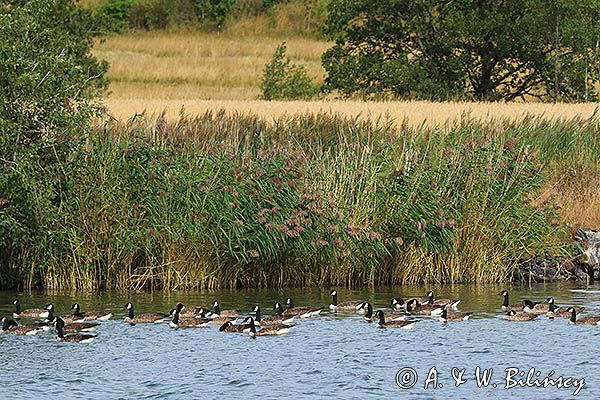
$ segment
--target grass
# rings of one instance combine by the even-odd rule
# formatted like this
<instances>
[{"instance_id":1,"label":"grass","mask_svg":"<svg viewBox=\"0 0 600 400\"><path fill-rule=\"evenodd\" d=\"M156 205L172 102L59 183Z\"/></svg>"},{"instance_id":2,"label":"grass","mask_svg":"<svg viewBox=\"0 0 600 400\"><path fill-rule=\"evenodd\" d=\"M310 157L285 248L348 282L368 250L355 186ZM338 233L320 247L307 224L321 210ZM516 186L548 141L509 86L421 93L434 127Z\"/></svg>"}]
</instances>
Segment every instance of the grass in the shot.
<instances>
[{"instance_id":1,"label":"grass","mask_svg":"<svg viewBox=\"0 0 600 400\"><path fill-rule=\"evenodd\" d=\"M95 46L95 53L98 57L109 61L111 66L107 76L111 82L109 99L138 99L142 105L142 99L178 100L185 99L254 99L258 97L260 82L265 64L270 60L276 48L284 39L274 36L263 36L239 35L232 33L173 32L153 31L152 32L134 33L109 37ZM329 47L328 43L305 37L295 37L284 40L288 43L288 54L293 61L306 65L307 70L316 82L322 82L324 73L320 62L321 53Z\"/></svg>"},{"instance_id":2,"label":"grass","mask_svg":"<svg viewBox=\"0 0 600 400\"><path fill-rule=\"evenodd\" d=\"M555 211L555 199L585 186L579 178L598 176L600 127L596 120L549 121L535 117L518 122L496 120L485 124L471 119L443 127L420 127L319 114L282 118L268 122L256 116L209 113L176 119L139 117L126 123L118 121L103 125L65 168L68 184L61 188L59 208L43 231L47 236L23 250L10 267L14 278L24 286L83 289L116 288L123 289L311 286L459 282L506 282L518 278L513 274L521 261L535 255L569 255L572 231Z\"/></svg>"}]
</instances>

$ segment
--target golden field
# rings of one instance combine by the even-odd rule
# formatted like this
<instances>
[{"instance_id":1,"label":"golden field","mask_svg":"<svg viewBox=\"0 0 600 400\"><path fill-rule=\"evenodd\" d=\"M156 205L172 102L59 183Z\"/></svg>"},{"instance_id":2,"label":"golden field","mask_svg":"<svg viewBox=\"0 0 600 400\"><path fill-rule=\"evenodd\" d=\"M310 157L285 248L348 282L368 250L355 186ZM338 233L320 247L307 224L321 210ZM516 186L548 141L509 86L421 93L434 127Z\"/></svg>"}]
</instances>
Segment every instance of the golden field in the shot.
<instances>
[{"instance_id":1,"label":"golden field","mask_svg":"<svg viewBox=\"0 0 600 400\"><path fill-rule=\"evenodd\" d=\"M189 115L224 109L228 112L256 114L266 119L272 119L287 115L321 112L364 118L390 118L397 122L407 122L413 125L448 123L464 117L483 120L494 119L521 119L527 116L541 116L551 119L588 118L597 110L597 104L485 103L455 102L437 103L418 101L367 102L337 100L266 102L257 100L264 66L270 59L277 45L285 40L279 35L253 31L249 28L234 27L222 33L156 31L112 36L97 44L95 54L111 64L109 72L110 88L104 104L117 119L127 119L137 113L157 114L165 110L168 117L177 117L183 107ZM321 55L331 44L310 37L294 36L286 39L289 55L293 62L304 64L315 81L322 82L324 75L320 62Z\"/></svg>"},{"instance_id":2,"label":"golden field","mask_svg":"<svg viewBox=\"0 0 600 400\"><path fill-rule=\"evenodd\" d=\"M129 34L109 37L95 46L95 55L110 62L108 77L111 82L109 99L173 101L181 105L184 100L250 100L258 98L264 65L269 61L278 45L285 40L288 47L288 54L293 62L304 64L309 74L318 82L322 82L323 74L320 57L330 44L303 36L285 39L275 36L240 34L228 31L223 33L183 32L168 32L155 31ZM134 107L138 112L140 107Z\"/></svg>"},{"instance_id":3,"label":"golden field","mask_svg":"<svg viewBox=\"0 0 600 400\"><path fill-rule=\"evenodd\" d=\"M249 100L206 100L183 98L134 98L109 97L104 103L115 117L122 120L130 118L133 114L145 112L151 115L166 111L167 118L178 118L182 107L187 115L223 110L230 113L253 114L267 120L272 120L285 116L315 113L327 113L374 120L380 118L386 120L390 119L397 123L405 122L413 126L424 124L428 126L445 124L465 118L484 121L498 119L520 120L529 116L538 116L553 120L562 119L571 119L575 117L588 118L595 114L598 106L592 103L584 104L499 103L483 103L451 102L439 103L420 101L367 102L359 101L271 101Z\"/></svg>"}]
</instances>

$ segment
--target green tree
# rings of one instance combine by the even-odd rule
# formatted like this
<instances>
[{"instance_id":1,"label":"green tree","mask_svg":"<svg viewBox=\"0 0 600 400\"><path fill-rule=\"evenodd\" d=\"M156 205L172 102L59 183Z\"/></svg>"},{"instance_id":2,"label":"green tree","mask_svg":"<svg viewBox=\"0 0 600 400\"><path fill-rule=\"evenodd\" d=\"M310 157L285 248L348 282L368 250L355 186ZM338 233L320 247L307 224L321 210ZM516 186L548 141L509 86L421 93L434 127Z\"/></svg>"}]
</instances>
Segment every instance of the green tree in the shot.
<instances>
[{"instance_id":1,"label":"green tree","mask_svg":"<svg viewBox=\"0 0 600 400\"><path fill-rule=\"evenodd\" d=\"M315 94L316 90L303 65L294 65L286 55L287 48L285 41L277 47L270 63L265 66L263 79L261 83L262 99L267 100L281 100L304 99L309 99Z\"/></svg>"},{"instance_id":2,"label":"green tree","mask_svg":"<svg viewBox=\"0 0 600 400\"><path fill-rule=\"evenodd\" d=\"M199 14L202 19L208 18L214 20L217 24L217 28L221 29L227 17L233 9L236 3L236 0L193 0L196 6Z\"/></svg>"},{"instance_id":3,"label":"green tree","mask_svg":"<svg viewBox=\"0 0 600 400\"><path fill-rule=\"evenodd\" d=\"M59 211L61 187L65 184L62 165L68 160L72 150L91 127L91 119L101 111L96 100L106 86L103 77L107 67L91 55L93 21L89 12L77 7L72 0L15 0L0 2L0 280L6 279L7 265L17 259L26 244L36 243L44 232L48 232L50 222Z\"/></svg>"},{"instance_id":4,"label":"green tree","mask_svg":"<svg viewBox=\"0 0 600 400\"><path fill-rule=\"evenodd\" d=\"M599 80L589 72L597 65L598 52L596 42L600 31L597 17L600 6L598 0L579 2L575 0L452 0L332 0L329 7L326 31L337 43L323 55L323 64L328 74L325 83L326 90L338 90L347 95L356 93L371 96L388 93L394 96L434 99L469 98L480 100L511 100L533 96L546 100L576 100L582 97L585 87L590 87Z\"/></svg>"}]
</instances>

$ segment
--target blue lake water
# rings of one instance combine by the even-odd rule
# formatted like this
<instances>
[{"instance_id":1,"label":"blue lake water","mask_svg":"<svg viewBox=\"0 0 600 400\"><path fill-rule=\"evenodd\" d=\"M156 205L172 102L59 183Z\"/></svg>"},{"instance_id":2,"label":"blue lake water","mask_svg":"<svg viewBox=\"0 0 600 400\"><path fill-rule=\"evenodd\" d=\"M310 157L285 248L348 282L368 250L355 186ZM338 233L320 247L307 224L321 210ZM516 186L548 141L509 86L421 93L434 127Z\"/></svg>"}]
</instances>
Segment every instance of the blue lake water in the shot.
<instances>
[{"instance_id":1,"label":"blue lake water","mask_svg":"<svg viewBox=\"0 0 600 400\"><path fill-rule=\"evenodd\" d=\"M351 291L339 289L339 300L368 299L378 308L388 307L391 297L422 296L431 287L439 297L461 298L460 311L474 311L473 320L444 324L432 318L421 319L412 330L396 329L377 329L374 323L366 323L359 314L331 314L325 310L320 317L296 321L290 333L284 336L251 338L246 334L220 333L217 327L172 330L167 324L140 324L132 326L123 322L123 305L130 300L136 305L136 312L166 312L178 302L193 305L209 305L218 298L223 309L235 308L247 314L253 304L259 303L265 314L271 313L273 303L292 296L296 305L329 305L330 298L326 289L248 290L205 292L165 292L143 293L109 292L87 293L28 293L0 292L0 315L12 315L12 300L18 295L24 308L41 307L52 302L59 313L67 314L72 303L78 301L84 310L106 310L115 313L113 320L105 322L96 329L97 339L89 345L57 342L54 330L33 336L0 335L0 382L5 393L16 399L62 398L110 399L197 398L230 398L234 397L355 398L471 399L475 398L530 399L600 398L600 362L596 356L600 335L600 326L569 325L566 319L551 320L543 315L533 322L510 322L502 320L500 286L456 286L365 288ZM600 285L548 284L511 289L511 303L525 298L540 301L551 295L558 305L584 305L589 314L600 313ZM526 373L534 367L540 381L554 370L553 380L560 376L586 380L583 390L574 398L575 385L569 388L542 387L506 388L505 369L513 367ZM396 382L397 371L411 367L418 377L414 388L401 389ZM494 370L488 387L478 388L474 376L477 367ZM452 368L464 369L464 383L457 388L451 374ZM429 373L429 388L423 388Z\"/></svg>"}]
</instances>

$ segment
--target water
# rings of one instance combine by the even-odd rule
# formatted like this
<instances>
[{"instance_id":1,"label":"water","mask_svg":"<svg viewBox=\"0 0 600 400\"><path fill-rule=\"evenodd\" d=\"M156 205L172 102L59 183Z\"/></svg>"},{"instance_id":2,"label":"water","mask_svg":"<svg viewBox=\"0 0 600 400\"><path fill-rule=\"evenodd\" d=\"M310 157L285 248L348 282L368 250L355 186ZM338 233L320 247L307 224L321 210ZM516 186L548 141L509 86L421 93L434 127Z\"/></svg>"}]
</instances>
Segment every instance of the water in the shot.
<instances>
[{"instance_id":1,"label":"water","mask_svg":"<svg viewBox=\"0 0 600 400\"><path fill-rule=\"evenodd\" d=\"M219 333L217 327L173 330L166 325L139 324L131 326L122 322L124 304L131 300L136 306L136 312L167 311L179 301L193 305L209 305L216 297L223 309L236 308L246 313L255 302L261 304L264 314L270 313L273 303L291 295L297 305L329 305L328 290L247 290L194 293L184 292L126 293L122 292L80 293L18 293L24 308L41 307L52 302L59 313L67 313L73 301L79 302L84 310L106 310L115 313L114 319L103 323L97 330L98 337L93 344L58 343L53 331L31 337L0 335L0 387L13 398L22 399L55 397L98 399L207 398L231 398L235 396L270 398L288 397L301 398L327 397L353 399L403 397L422 399L446 398L561 399L573 397L574 388L505 388L505 369L512 366L527 372L533 366L544 377L554 369L554 376L585 378L585 386L576 398L600 398L599 360L596 356L600 326L570 326L565 319L550 320L543 316L532 322L510 322L501 320L499 286L459 286L432 288L439 297L461 298L460 310L475 312L473 320L445 325L431 319L420 321L413 330L376 329L375 324L364 323L360 315L332 315L325 312L318 318L298 321L290 334L282 337L259 337L254 340L243 334ZM511 290L511 304L524 298L540 300L553 295L558 305L584 305L589 313L600 308L600 286L553 284ZM340 301L367 298L377 307L387 306L393 296L422 296L429 287L338 290ZM402 390L396 384L396 372L405 367L413 368L419 377L415 387ZM477 388L474 376L476 366L494 371L489 387ZM0 292L0 315L12 315L14 292ZM436 367L440 387L424 389L425 378L432 367ZM466 383L456 388L450 373L453 367L464 368Z\"/></svg>"}]
</instances>

